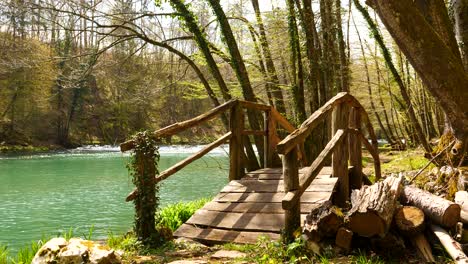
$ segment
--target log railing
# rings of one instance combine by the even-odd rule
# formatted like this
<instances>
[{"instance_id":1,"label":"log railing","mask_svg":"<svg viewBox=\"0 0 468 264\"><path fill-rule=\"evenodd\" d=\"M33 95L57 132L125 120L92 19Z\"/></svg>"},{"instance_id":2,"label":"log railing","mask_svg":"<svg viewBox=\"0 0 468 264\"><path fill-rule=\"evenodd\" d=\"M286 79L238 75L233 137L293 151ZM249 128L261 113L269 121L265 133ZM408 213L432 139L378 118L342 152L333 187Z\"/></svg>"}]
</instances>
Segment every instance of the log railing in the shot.
<instances>
[{"instance_id":1,"label":"log railing","mask_svg":"<svg viewBox=\"0 0 468 264\"><path fill-rule=\"evenodd\" d=\"M291 124L279 113L271 106L246 101L236 100L231 100L207 112L189 120L176 123L153 132L151 136L156 140L182 132L193 127L198 126L223 114L229 111L229 131L218 139L205 147L201 150L160 173L155 179L155 184L166 179L179 171L194 161L202 157L215 148L225 143L229 142L229 180L237 180L243 177L246 169L245 159L246 155L244 151L244 139L246 135L264 136L264 167L270 167L281 166L279 158L276 152L276 146L280 140L277 133L277 126L280 126L290 133L294 131L295 127ZM261 111L264 113L264 130L249 130L245 129L244 121L245 109ZM121 144L120 147L122 152L131 150L135 148L135 143L132 139ZM135 189L127 196L126 201L131 201L135 199L138 190ZM296 155L304 159L305 156L302 142L298 148L301 151Z\"/></svg>"},{"instance_id":2,"label":"log railing","mask_svg":"<svg viewBox=\"0 0 468 264\"><path fill-rule=\"evenodd\" d=\"M332 175L339 178L339 185L336 200L339 206L346 206L350 192L350 185L354 188L360 188L363 176L362 171L362 162L361 143L370 152L374 160L374 165L376 180L381 176L377 140L372 125L365 110L359 102L348 93L339 93L311 115L299 128L295 130L283 140L277 144L277 153L283 156L283 172L285 196L282 201L282 206L285 211L285 222L284 235L287 240L293 237L293 233L300 227L300 197L323 168L330 156L332 156ZM333 136L319 155L305 171L300 178L298 172L299 168L296 149L310 136L315 128L332 114L331 129ZM373 143L368 142L362 131L363 123ZM353 173L349 177L348 166L348 160L350 165L354 167Z\"/></svg>"}]
</instances>

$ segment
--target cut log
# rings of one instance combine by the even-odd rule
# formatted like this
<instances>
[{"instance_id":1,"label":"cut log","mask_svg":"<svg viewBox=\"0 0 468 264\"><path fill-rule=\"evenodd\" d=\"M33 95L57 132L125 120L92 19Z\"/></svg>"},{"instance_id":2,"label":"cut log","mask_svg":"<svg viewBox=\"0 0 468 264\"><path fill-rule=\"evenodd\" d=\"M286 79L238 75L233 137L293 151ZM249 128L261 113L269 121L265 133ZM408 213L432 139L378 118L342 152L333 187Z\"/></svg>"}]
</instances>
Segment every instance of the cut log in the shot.
<instances>
[{"instance_id":1,"label":"cut log","mask_svg":"<svg viewBox=\"0 0 468 264\"><path fill-rule=\"evenodd\" d=\"M331 202L327 201L321 206L315 209L309 214L307 216L304 224L303 233L307 236L309 240L316 241L320 241L324 237L334 237L338 230L343 224L343 217L341 211L337 207L333 206Z\"/></svg>"},{"instance_id":2,"label":"cut log","mask_svg":"<svg viewBox=\"0 0 468 264\"><path fill-rule=\"evenodd\" d=\"M402 203L412 205L421 209L424 213L427 216L435 223L450 228L454 227L456 223L460 221L460 212L461 210L459 205L420 189L412 186L405 186L401 194L400 199Z\"/></svg>"},{"instance_id":3,"label":"cut log","mask_svg":"<svg viewBox=\"0 0 468 264\"><path fill-rule=\"evenodd\" d=\"M459 204L462 210L467 211L468 211L468 192L466 191L459 191L455 193L455 200L454 198L455 203Z\"/></svg>"},{"instance_id":4,"label":"cut log","mask_svg":"<svg viewBox=\"0 0 468 264\"><path fill-rule=\"evenodd\" d=\"M424 214L422 210L416 207L410 206L404 206L399 208L395 214L395 223L399 231L404 235L409 237L418 233L422 232L424 228Z\"/></svg>"},{"instance_id":5,"label":"cut log","mask_svg":"<svg viewBox=\"0 0 468 264\"><path fill-rule=\"evenodd\" d=\"M353 236L353 232L350 230L343 227L342 227L338 229L335 240L335 244L339 247L347 251L349 251L351 247L352 238Z\"/></svg>"},{"instance_id":6,"label":"cut log","mask_svg":"<svg viewBox=\"0 0 468 264\"><path fill-rule=\"evenodd\" d=\"M397 204L397 200L400 194L403 176L399 175L398 177L387 177L384 181L376 183L370 186L364 186L359 190L353 190L351 197L352 208L347 215L349 222L349 229L361 236L370 237L377 235L384 237L388 230L392 221L395 210Z\"/></svg>"},{"instance_id":7,"label":"cut log","mask_svg":"<svg viewBox=\"0 0 468 264\"><path fill-rule=\"evenodd\" d=\"M422 210L416 207L412 206L403 206L396 210L398 211L395 214L395 223L399 231L412 242L413 246L417 248L420 254L425 260L427 262L435 262L430 246L428 242L423 233L424 227L424 220L425 216Z\"/></svg>"},{"instance_id":8,"label":"cut log","mask_svg":"<svg viewBox=\"0 0 468 264\"><path fill-rule=\"evenodd\" d=\"M458 242L454 241L447 231L442 228L439 226L432 224L431 229L435 235L439 240L448 253L456 263L468 263L468 258L463 251L462 247Z\"/></svg>"}]
</instances>

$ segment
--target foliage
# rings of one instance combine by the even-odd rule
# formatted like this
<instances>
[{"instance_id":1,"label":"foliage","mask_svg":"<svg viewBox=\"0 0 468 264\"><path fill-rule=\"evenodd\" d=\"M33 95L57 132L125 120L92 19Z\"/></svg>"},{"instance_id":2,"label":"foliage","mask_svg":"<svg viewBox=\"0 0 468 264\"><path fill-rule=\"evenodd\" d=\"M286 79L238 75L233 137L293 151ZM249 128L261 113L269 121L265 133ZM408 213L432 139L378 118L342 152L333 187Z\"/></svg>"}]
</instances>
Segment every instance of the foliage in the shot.
<instances>
[{"instance_id":1,"label":"foliage","mask_svg":"<svg viewBox=\"0 0 468 264\"><path fill-rule=\"evenodd\" d=\"M307 247L306 241L300 237L295 239L295 241L291 243L286 245L279 241L272 241L267 237L260 237L257 242L255 246L244 246L244 250L249 254L249 260L255 263L297 263L310 262L313 258L313 254ZM231 244L230 247L234 247Z\"/></svg>"},{"instance_id":2,"label":"foliage","mask_svg":"<svg viewBox=\"0 0 468 264\"><path fill-rule=\"evenodd\" d=\"M126 235L117 236L112 233L113 232L108 232L108 237L106 242L109 247L113 249L119 250L123 250L124 251L126 255L134 255L141 251L143 249L143 245L137 238L133 232L125 234Z\"/></svg>"},{"instance_id":3,"label":"foliage","mask_svg":"<svg viewBox=\"0 0 468 264\"><path fill-rule=\"evenodd\" d=\"M169 205L160 210L156 215L156 225L159 226L166 227L174 231L178 228L192 216L195 212L197 210L204 206L208 202L210 201L210 198L204 198L199 200L188 202L181 202Z\"/></svg>"},{"instance_id":4,"label":"foliage","mask_svg":"<svg viewBox=\"0 0 468 264\"><path fill-rule=\"evenodd\" d=\"M159 204L159 187L155 182L155 177L159 174L157 165L160 157L157 144L155 140L149 132L140 132L133 137L134 145L134 152L132 155L130 163L127 166L133 182L137 189L134 201L135 209L135 232L138 239L146 245L158 244L162 242L160 237L155 227L155 214Z\"/></svg>"},{"instance_id":5,"label":"foliage","mask_svg":"<svg viewBox=\"0 0 468 264\"><path fill-rule=\"evenodd\" d=\"M357 254L356 254L351 257L351 263L356 264L382 264L386 263L379 257L374 255L369 256L364 252L358 249Z\"/></svg>"}]
</instances>

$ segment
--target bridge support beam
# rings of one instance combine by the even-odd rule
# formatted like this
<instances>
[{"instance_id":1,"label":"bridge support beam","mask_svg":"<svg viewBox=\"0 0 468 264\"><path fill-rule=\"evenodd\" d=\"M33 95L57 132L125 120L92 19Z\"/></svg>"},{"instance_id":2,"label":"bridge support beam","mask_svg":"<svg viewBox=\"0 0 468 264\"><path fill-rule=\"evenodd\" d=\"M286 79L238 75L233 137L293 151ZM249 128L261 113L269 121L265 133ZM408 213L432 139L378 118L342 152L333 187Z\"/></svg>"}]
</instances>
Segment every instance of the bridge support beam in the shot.
<instances>
[{"instance_id":1,"label":"bridge support beam","mask_svg":"<svg viewBox=\"0 0 468 264\"><path fill-rule=\"evenodd\" d=\"M283 157L283 169L284 189L285 193L298 190L299 186L299 176L297 155L297 151L294 149ZM293 202L295 204L289 208L285 210L285 228L283 231L283 241L288 243L294 241L294 232L300 228L300 198Z\"/></svg>"},{"instance_id":2,"label":"bridge support beam","mask_svg":"<svg viewBox=\"0 0 468 264\"><path fill-rule=\"evenodd\" d=\"M339 178L339 185L336 200L337 205L341 207L346 207L347 201L349 201L350 188L349 187L348 160L348 144L344 143L345 144L339 144L335 150L332 157L332 165L333 171L332 175ZM340 104L335 107L332 114L332 130L334 135L340 128L345 130L348 128L349 110L349 106L346 104Z\"/></svg>"}]
</instances>

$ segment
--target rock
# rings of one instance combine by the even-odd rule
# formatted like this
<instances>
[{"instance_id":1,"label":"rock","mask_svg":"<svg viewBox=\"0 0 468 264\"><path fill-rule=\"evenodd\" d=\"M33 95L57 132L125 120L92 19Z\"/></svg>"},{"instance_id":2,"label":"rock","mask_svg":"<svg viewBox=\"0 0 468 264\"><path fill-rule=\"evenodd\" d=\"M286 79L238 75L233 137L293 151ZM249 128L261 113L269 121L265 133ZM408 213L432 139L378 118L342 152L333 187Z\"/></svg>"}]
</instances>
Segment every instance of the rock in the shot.
<instances>
[{"instance_id":1,"label":"rock","mask_svg":"<svg viewBox=\"0 0 468 264\"><path fill-rule=\"evenodd\" d=\"M32 264L52 263L56 258L57 254L59 253L60 249L64 248L68 243L67 242L64 238L53 238L47 242L39 249L34 258L32 261Z\"/></svg>"},{"instance_id":2,"label":"rock","mask_svg":"<svg viewBox=\"0 0 468 264\"><path fill-rule=\"evenodd\" d=\"M122 263L121 260L120 255L108 247L94 242L95 241L84 240L77 238L71 238L68 242L63 238L53 238L41 247L41 248L36 254L31 264L49 264L53 263L62 264L79 264L83 263L90 264L117 264Z\"/></svg>"},{"instance_id":3,"label":"rock","mask_svg":"<svg viewBox=\"0 0 468 264\"><path fill-rule=\"evenodd\" d=\"M242 258L246 257L246 254L238 251L222 250L220 250L216 252L210 257L213 259L231 259Z\"/></svg>"}]
</instances>

